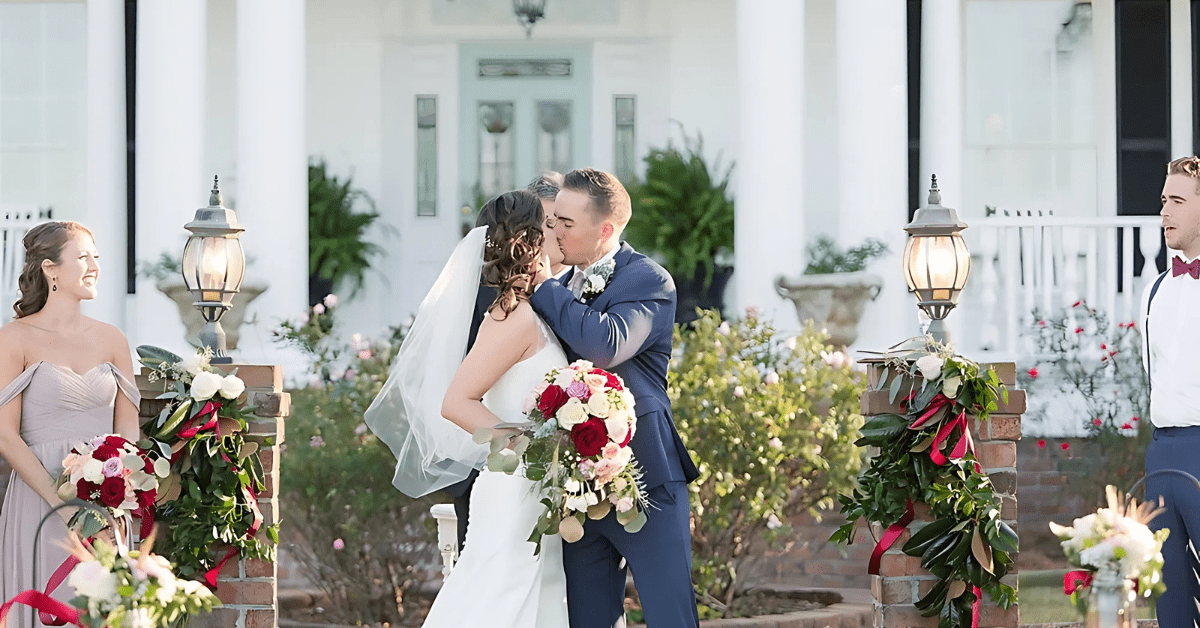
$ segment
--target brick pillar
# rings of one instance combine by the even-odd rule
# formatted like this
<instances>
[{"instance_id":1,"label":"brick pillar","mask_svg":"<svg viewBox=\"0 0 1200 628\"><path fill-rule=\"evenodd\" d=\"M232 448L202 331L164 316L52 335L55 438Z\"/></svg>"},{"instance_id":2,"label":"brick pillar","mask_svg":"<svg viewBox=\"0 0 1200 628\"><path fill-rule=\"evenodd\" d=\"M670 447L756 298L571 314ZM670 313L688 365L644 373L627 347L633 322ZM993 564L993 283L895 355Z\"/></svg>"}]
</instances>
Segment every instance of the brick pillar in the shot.
<instances>
[{"instance_id":1,"label":"brick pillar","mask_svg":"<svg viewBox=\"0 0 1200 628\"><path fill-rule=\"evenodd\" d=\"M1017 522L1016 475L1016 442L1021 436L1020 420L1026 406L1025 391L1015 389L1015 365L1011 363L992 364L1009 393L1008 404L1002 403L986 422L970 421L970 429L975 442L977 460L988 475L1001 502L1001 519L1019 533ZM913 533L931 520L928 507L917 503L915 520L883 556L880 565L880 575L871 576L871 587L875 613L874 626L878 628L937 628L938 617L921 617L914 604L933 587L938 579L920 566L920 558L906 555L900 549ZM1019 624L1018 605L1005 610L997 607L985 594L980 607L980 628L1016 628ZM903 414L903 410L896 404L889 403L887 390L876 391L868 390L862 394L862 414L867 417L880 414L893 413ZM871 362L868 366L870 386L876 386L884 366ZM1002 581L1015 588L1017 584L1016 564ZM875 538L882 537L885 528L873 522L870 527Z\"/></svg>"},{"instance_id":2,"label":"brick pillar","mask_svg":"<svg viewBox=\"0 0 1200 628\"><path fill-rule=\"evenodd\" d=\"M237 374L246 384L245 400L256 409L248 418L247 440L257 442L264 472L265 490L257 496L264 519L263 528L278 522L279 449L284 437L284 419L290 412L290 394L283 391L281 366L236 365L213 365L227 373L236 368ZM217 596L224 604L209 614L194 618L189 624L190 628L270 628L277 625L276 563L267 561L240 559L226 563L218 578ZM142 374L136 380L144 397L141 412L144 419L157 416L164 402L153 400L162 390L162 382L151 384ZM260 539L267 541L265 533L259 532Z\"/></svg>"}]
</instances>

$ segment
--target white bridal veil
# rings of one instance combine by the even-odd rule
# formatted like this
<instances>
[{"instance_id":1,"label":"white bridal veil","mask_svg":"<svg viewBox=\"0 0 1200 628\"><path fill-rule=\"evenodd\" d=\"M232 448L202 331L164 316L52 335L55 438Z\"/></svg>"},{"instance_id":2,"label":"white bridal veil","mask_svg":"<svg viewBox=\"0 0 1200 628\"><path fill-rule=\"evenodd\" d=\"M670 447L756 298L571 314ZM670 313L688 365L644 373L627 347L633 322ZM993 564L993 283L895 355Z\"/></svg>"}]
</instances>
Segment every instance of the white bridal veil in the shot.
<instances>
[{"instance_id":1,"label":"white bridal veil","mask_svg":"<svg viewBox=\"0 0 1200 628\"><path fill-rule=\"evenodd\" d=\"M387 381L365 414L366 425L391 449L397 460L393 483L405 495L417 497L439 490L466 478L472 469L481 467L489 452L488 446L476 444L471 435L441 415L443 398L466 353L468 336L480 279L487 227L476 227L456 247L435 283L420 305L412 328L404 339Z\"/></svg>"}]
</instances>

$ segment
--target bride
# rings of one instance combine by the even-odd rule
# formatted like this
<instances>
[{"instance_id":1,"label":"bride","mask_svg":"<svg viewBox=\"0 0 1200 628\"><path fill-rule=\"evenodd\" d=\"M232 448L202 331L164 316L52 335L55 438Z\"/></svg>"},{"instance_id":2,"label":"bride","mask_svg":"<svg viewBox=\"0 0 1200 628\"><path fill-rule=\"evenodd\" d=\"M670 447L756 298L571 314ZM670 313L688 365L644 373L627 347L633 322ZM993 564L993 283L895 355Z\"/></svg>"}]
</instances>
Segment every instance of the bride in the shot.
<instances>
[{"instance_id":1,"label":"bride","mask_svg":"<svg viewBox=\"0 0 1200 628\"><path fill-rule=\"evenodd\" d=\"M568 363L558 340L527 303L539 265L561 264L562 255L537 195L520 189L489 200L481 212L496 217L486 226L476 227L460 242L422 304L392 368L390 377L366 413L366 423L398 456L393 484L410 497L425 495L466 478L471 470L483 467L489 448L475 443L471 435L478 429L525 421L521 404L548 370ZM502 628L564 627L568 625L561 542L557 535L543 537L539 559L527 538L543 509L529 479L483 470L476 481L470 500L471 519L463 554L444 583L423 625L427 628L454 628L485 625ZM480 283L496 288L497 295L468 354L466 348L474 301Z\"/></svg>"}]
</instances>

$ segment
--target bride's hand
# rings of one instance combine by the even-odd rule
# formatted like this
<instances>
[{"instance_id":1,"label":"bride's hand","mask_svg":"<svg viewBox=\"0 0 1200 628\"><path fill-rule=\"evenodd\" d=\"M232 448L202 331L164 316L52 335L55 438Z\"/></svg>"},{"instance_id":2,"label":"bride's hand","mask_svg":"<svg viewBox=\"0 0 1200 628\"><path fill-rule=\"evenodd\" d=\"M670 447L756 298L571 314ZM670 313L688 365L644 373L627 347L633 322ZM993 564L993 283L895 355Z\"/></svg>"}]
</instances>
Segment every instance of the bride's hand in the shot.
<instances>
[{"instance_id":1,"label":"bride's hand","mask_svg":"<svg viewBox=\"0 0 1200 628\"><path fill-rule=\"evenodd\" d=\"M534 280L534 286L540 285L544 281L552 277L550 270L551 264L549 258L549 253L543 249L539 258L538 270Z\"/></svg>"}]
</instances>

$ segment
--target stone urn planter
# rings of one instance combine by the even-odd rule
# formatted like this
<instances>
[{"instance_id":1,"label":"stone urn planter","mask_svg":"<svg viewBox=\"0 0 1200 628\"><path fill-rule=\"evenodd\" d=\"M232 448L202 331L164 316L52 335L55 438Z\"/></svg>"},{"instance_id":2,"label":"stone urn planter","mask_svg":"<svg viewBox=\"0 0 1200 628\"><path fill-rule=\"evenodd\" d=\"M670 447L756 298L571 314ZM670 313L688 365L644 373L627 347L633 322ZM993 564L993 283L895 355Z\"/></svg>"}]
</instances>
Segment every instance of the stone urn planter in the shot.
<instances>
[{"instance_id":1,"label":"stone urn planter","mask_svg":"<svg viewBox=\"0 0 1200 628\"><path fill-rule=\"evenodd\" d=\"M876 299L883 286L883 279L877 275L865 272L804 275L791 279L780 276L776 281L777 292L794 303L799 318L802 323L812 321L815 328L826 330L830 344L840 347L852 345L858 334L857 326L867 301Z\"/></svg>"},{"instance_id":2,"label":"stone urn planter","mask_svg":"<svg viewBox=\"0 0 1200 628\"><path fill-rule=\"evenodd\" d=\"M159 280L155 287L175 303L186 328L186 340L194 346L200 347L198 335L205 322L199 310L194 307L195 297L187 288L182 277L174 276L167 279ZM238 347L239 327L243 323L248 304L252 302L269 287L265 281L245 280L240 290L233 298L233 307L224 314L220 321L226 336L226 346L230 351Z\"/></svg>"}]
</instances>

